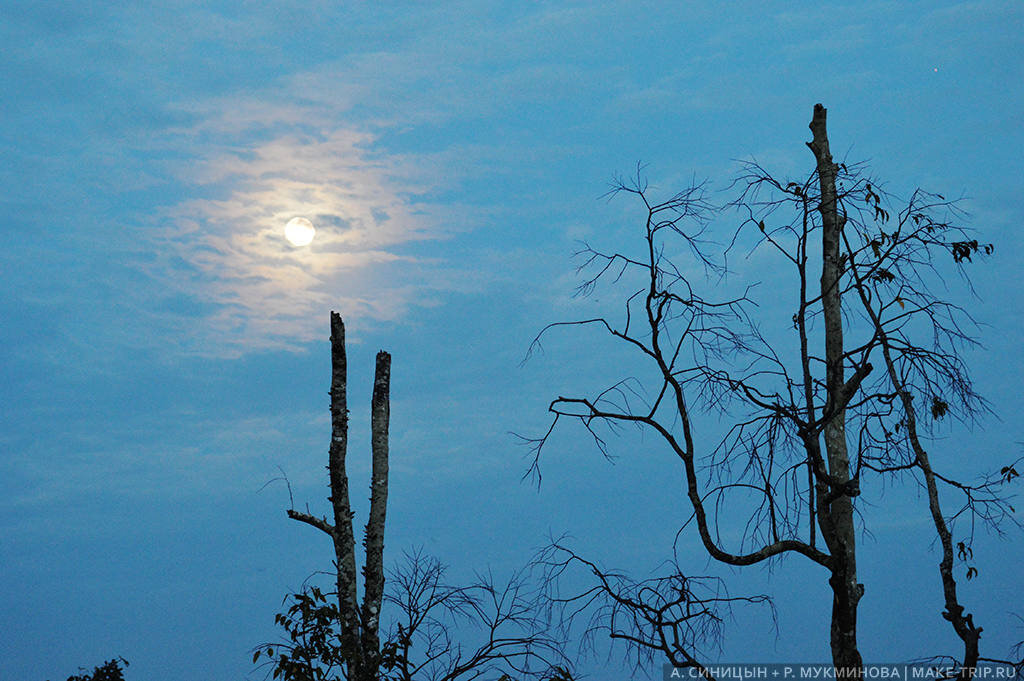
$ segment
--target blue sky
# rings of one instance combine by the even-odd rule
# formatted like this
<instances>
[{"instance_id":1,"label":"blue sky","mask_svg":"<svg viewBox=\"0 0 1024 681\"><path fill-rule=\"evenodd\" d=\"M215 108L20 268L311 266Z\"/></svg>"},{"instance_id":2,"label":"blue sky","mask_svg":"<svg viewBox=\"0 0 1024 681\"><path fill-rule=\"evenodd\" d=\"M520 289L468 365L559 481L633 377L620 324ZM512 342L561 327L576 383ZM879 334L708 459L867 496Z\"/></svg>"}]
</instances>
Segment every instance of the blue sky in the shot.
<instances>
[{"instance_id":1,"label":"blue sky","mask_svg":"<svg viewBox=\"0 0 1024 681\"><path fill-rule=\"evenodd\" d=\"M724 190L741 159L754 158L780 175L804 176L810 168L808 121L815 101L827 105L833 153L868 163L896 194L921 186L965 200L971 224L998 247L994 259L974 272L978 298L961 298L982 324L983 348L968 354L979 387L996 411L973 432L953 429L934 445L943 461L965 475L996 469L1019 450L1019 378L1021 374L1021 161L1024 100L1020 3L986 1L954 3L335 3L168 3L9 2L0 7L2 106L0 301L0 566L0 679L57 679L118 654L131 660L131 680L263 678L249 663L251 646L277 636L272 619L284 595L332 558L322 536L285 518L286 490L266 483L285 469L298 502L325 509L329 310L342 312L350 332L351 471L359 491L368 469L367 423L373 356L379 347L393 352L392 477L387 550L391 557L420 544L466 578L477 569L512 570L551 534L569 533L580 552L643 577L667 558L684 513L677 462L650 439L615 439L613 466L571 427L559 431L547 452L541 489L520 482L528 454L508 432L543 433L552 396L595 388L619 356L599 340L566 334L549 337L543 353L519 366L533 336L547 322L618 311L612 296L573 298L577 240L616 247L638 237L642 215L629 200L600 201L612 178L645 163L654 191L673 192L697 176ZM866 496L861 637L866 658L879 660L955 651L952 633L938 615L940 593L925 509L916 489L893 486ZM723 659L826 659L828 598L822 577L796 560L738 575L715 567L695 548L687 564L779 595L779 636L762 613L742 613L729 625ZM964 598L984 628L983 651L1001 657L1024 632L1012 615L1024 542L1012 531L1004 542L982 533L975 548L982 576L964 587ZM319 227L313 246L296 250L283 241L283 224L301 214ZM736 262L740 276L771 282L756 258ZM592 678L625 678L617 663L596 662Z\"/></svg>"}]
</instances>

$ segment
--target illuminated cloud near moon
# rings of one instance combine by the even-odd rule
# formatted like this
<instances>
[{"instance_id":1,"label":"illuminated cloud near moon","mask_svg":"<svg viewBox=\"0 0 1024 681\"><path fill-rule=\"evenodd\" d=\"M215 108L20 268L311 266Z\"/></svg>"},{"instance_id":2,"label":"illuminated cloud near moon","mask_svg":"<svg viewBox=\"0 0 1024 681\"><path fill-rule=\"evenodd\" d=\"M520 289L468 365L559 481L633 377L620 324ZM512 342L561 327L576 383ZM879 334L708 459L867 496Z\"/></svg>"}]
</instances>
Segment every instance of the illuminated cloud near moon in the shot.
<instances>
[{"instance_id":1,"label":"illuminated cloud near moon","mask_svg":"<svg viewBox=\"0 0 1024 681\"><path fill-rule=\"evenodd\" d=\"M325 134L307 133L297 122L267 140L266 128L281 128L271 111L263 110L266 126L243 125L241 133L225 122L224 143L213 147L202 161L182 172L203 198L190 199L168 209L162 240L180 264L166 283L201 304L204 310L195 344L199 352L222 355L265 349L292 349L321 337L324 317L331 308L361 323L395 319L413 304L430 304L431 291L419 283L428 264L401 252L406 243L444 237L437 209L416 199L429 186L420 180L414 158L389 158L375 149L374 135L342 127ZM301 238L316 237L309 247L283 235L282 226L297 216L305 216ZM261 139L249 144L240 143L236 136Z\"/></svg>"}]
</instances>

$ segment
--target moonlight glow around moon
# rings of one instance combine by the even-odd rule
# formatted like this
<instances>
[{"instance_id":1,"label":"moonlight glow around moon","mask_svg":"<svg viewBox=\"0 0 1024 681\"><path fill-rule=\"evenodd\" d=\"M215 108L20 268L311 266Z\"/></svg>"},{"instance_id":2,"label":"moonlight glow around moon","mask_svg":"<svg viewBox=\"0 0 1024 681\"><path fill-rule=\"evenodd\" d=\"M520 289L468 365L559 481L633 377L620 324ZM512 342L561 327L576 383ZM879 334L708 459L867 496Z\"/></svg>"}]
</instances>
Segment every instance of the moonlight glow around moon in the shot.
<instances>
[{"instance_id":1,"label":"moonlight glow around moon","mask_svg":"<svg viewBox=\"0 0 1024 681\"><path fill-rule=\"evenodd\" d=\"M305 246L311 243L315 235L316 231L313 225L308 219L301 217L294 217L286 224L284 232L286 238L293 246L300 247Z\"/></svg>"}]
</instances>

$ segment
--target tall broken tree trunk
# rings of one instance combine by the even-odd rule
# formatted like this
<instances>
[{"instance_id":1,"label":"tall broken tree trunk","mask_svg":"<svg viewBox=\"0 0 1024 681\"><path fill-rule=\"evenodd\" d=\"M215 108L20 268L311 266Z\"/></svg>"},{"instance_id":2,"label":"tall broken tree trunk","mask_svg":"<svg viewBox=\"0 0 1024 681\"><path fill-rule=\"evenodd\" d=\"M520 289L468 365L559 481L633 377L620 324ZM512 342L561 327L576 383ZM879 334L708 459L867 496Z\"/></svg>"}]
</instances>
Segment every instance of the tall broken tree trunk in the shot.
<instances>
[{"instance_id":1,"label":"tall broken tree trunk","mask_svg":"<svg viewBox=\"0 0 1024 681\"><path fill-rule=\"evenodd\" d=\"M846 422L843 327L841 304L841 282L843 271L840 249L845 217L839 213L836 189L836 175L838 168L831 158L826 127L826 108L816 103L810 125L813 140L807 144L815 155L820 188L820 206L823 253L821 289L825 336L825 352L828 419L824 427L824 439L830 476L834 486L825 501L825 515L819 517L823 537L829 546L832 559L830 583L833 593L833 602L830 639L834 665L838 669L861 670L863 662L858 649L856 632L858 603L863 593L863 586L857 583L855 533L852 498L857 494L856 480L851 480L845 426Z\"/></svg>"},{"instance_id":2,"label":"tall broken tree trunk","mask_svg":"<svg viewBox=\"0 0 1024 681\"><path fill-rule=\"evenodd\" d=\"M354 535L346 469L348 431L347 384L347 363L345 349L345 330L340 314L330 312L332 375L330 391L332 430L328 466L334 522L291 509L287 512L289 517L318 528L332 538L335 552L340 648L349 681L375 681L380 663L379 625L384 582L383 565L383 542L387 504L390 355L382 350L377 354L371 412L372 475L369 519L365 532L366 562L363 570L365 591L362 607L358 604Z\"/></svg>"},{"instance_id":3,"label":"tall broken tree trunk","mask_svg":"<svg viewBox=\"0 0 1024 681\"><path fill-rule=\"evenodd\" d=\"M377 355L371 409L371 438L372 458L371 491L369 518L365 530L366 563L364 569L365 592L362 615L363 627L361 645L364 655L363 664L368 675L365 679L374 679L380 664L379 620L384 588L383 555L388 485L388 450L390 355L382 350Z\"/></svg>"}]
</instances>

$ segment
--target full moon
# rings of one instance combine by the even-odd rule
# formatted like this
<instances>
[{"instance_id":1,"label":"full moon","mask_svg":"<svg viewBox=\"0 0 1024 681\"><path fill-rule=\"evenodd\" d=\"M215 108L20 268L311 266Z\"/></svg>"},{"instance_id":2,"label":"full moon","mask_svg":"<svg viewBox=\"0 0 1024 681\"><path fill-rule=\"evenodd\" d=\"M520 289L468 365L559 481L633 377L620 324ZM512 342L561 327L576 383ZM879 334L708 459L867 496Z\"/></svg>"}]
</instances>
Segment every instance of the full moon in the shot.
<instances>
[{"instance_id":1,"label":"full moon","mask_svg":"<svg viewBox=\"0 0 1024 681\"><path fill-rule=\"evenodd\" d=\"M286 224L284 232L287 240L294 246L298 247L305 246L311 243L315 235L316 231L313 225L308 219L301 217L294 217Z\"/></svg>"}]
</instances>

